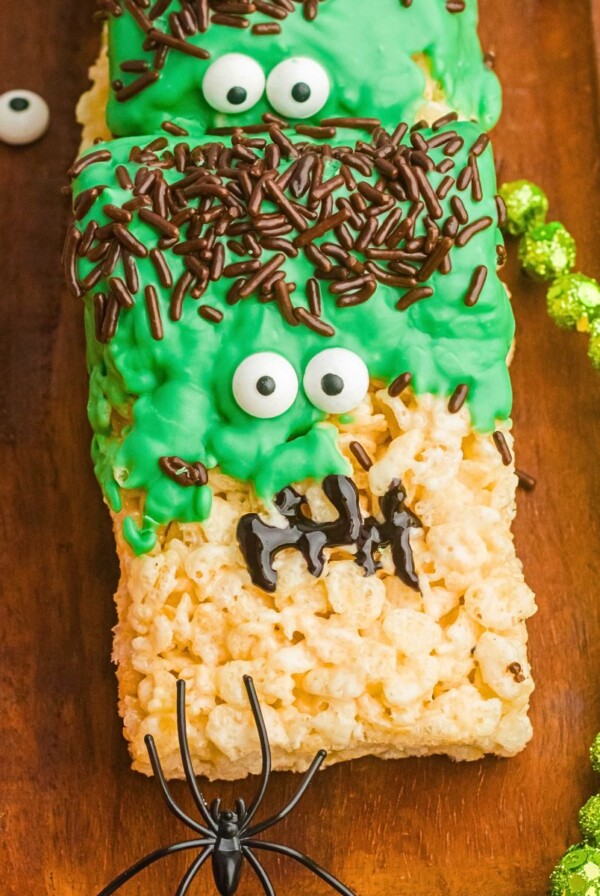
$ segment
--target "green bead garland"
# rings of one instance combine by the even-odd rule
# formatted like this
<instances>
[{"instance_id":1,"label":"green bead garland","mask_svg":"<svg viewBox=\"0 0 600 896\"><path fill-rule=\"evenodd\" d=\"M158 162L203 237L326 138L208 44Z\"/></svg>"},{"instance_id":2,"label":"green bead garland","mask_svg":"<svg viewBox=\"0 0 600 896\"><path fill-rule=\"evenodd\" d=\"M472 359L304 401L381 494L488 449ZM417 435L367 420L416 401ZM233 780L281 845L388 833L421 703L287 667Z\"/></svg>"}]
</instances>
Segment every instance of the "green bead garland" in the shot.
<instances>
[{"instance_id":1,"label":"green bead garland","mask_svg":"<svg viewBox=\"0 0 600 896\"><path fill-rule=\"evenodd\" d=\"M589 333L590 339L588 353L593 366L600 372L600 284L595 279L573 272L576 260L576 247L574 239L560 222L545 222L549 207L547 198L541 189L533 184L522 180L503 185L498 191L506 206L505 232L519 237L519 259L526 274L532 278L551 283L547 295L547 311L558 326ZM600 896L600 793L589 799L579 812L579 824L583 840L569 849L553 871L550 880L550 896ZM589 750L593 769L600 774L600 733Z\"/></svg>"},{"instance_id":2,"label":"green bead garland","mask_svg":"<svg viewBox=\"0 0 600 896\"><path fill-rule=\"evenodd\" d=\"M551 876L551 896L600 896L600 850L586 842L571 847L557 866Z\"/></svg>"},{"instance_id":3,"label":"green bead garland","mask_svg":"<svg viewBox=\"0 0 600 896\"><path fill-rule=\"evenodd\" d=\"M596 794L588 800L579 812L579 826L584 840L569 849L551 874L551 896L600 896L600 794ZM598 734L590 750L590 757L592 766L596 772L600 772L600 736Z\"/></svg>"},{"instance_id":4,"label":"green bead garland","mask_svg":"<svg viewBox=\"0 0 600 896\"><path fill-rule=\"evenodd\" d=\"M588 350L589 357L594 367L600 372L600 317L597 317L589 323L590 340Z\"/></svg>"},{"instance_id":5,"label":"green bead garland","mask_svg":"<svg viewBox=\"0 0 600 896\"><path fill-rule=\"evenodd\" d=\"M541 188L525 179L501 185L499 193L506 206L506 222L503 228L509 234L520 237L519 246L519 258L524 272L533 279L551 283L547 296L547 311L558 326L589 333L590 339L588 353L593 366L600 371L600 285L597 280L573 272L576 261L576 247L575 240L560 222L546 222L549 206L548 199Z\"/></svg>"},{"instance_id":6,"label":"green bead garland","mask_svg":"<svg viewBox=\"0 0 600 896\"><path fill-rule=\"evenodd\" d=\"M580 811L579 816L579 825L582 833L586 841L598 846L600 835L600 794L596 794L590 798Z\"/></svg>"}]
</instances>

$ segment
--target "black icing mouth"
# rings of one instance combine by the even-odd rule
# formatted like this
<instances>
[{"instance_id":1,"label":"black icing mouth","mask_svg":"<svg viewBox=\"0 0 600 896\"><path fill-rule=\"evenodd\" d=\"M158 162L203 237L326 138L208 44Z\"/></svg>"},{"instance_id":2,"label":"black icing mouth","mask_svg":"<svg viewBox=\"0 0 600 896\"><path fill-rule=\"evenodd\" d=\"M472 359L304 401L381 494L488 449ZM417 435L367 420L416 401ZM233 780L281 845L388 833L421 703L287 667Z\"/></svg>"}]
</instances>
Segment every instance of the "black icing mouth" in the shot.
<instances>
[{"instance_id":1,"label":"black icing mouth","mask_svg":"<svg viewBox=\"0 0 600 896\"><path fill-rule=\"evenodd\" d=\"M372 517L364 518L360 509L358 492L353 481L349 477L330 475L323 482L323 490L339 514L335 521L319 523L306 516L305 511L308 506L306 499L290 486L279 492L275 499L276 506L287 522L287 526L280 528L265 523L258 514L247 514L240 519L237 530L238 541L253 583L271 594L277 588L277 574L273 567L273 559L284 548L295 548L301 552L312 575L318 577L322 574L325 562L324 551L326 547L357 546L356 563L361 566L368 577L382 567L378 555L382 548L391 546L396 574L410 588L418 591L418 583L410 541L410 529L421 528L421 522L406 505L406 494L400 481L394 480L380 502L383 523Z\"/></svg>"}]
</instances>

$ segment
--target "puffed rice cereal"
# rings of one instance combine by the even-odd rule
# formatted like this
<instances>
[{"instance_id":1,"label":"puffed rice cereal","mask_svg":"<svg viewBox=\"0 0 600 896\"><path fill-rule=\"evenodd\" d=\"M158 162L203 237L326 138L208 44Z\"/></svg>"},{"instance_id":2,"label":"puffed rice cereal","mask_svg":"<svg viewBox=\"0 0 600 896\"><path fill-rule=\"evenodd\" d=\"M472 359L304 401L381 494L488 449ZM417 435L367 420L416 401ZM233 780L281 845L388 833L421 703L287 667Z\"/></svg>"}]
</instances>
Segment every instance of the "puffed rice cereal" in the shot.
<instances>
[{"instance_id":1,"label":"puffed rice cereal","mask_svg":"<svg viewBox=\"0 0 600 896\"><path fill-rule=\"evenodd\" d=\"M383 553L383 569L367 578L353 560L351 548L330 549L323 577L311 577L300 553L286 549L274 561L279 575L277 594L270 595L253 585L235 539L236 524L242 514L259 510L273 523L275 511L260 506L250 486L213 471L210 482L215 494L212 516L203 524L169 524L152 553L136 558L119 536L122 576L116 597L119 620L115 634L114 657L118 667L121 712L135 769L150 774L143 736L153 734L168 777L181 777L176 731L175 680L182 677L189 685L188 724L193 761L198 772L211 778L235 779L260 770L259 746L243 686L243 675L252 674L264 711L276 769L305 770L318 749L327 749L329 764L368 754L387 758L444 753L458 760L474 760L489 752L508 757L523 749L532 734L527 711L533 686L527 655L526 619L536 611L534 596L524 581L510 529L515 509L515 467L504 466L491 437L473 432L467 408L450 415L443 399L428 395L416 399L409 389L396 399L375 387L347 425L338 424L341 447L353 466L364 514L377 513L377 500L396 476L402 479L410 504L424 525L411 536L421 594L405 586L395 574L388 547ZM311 481L295 485L307 496L314 519L325 520L335 515L320 487ZM358 439L375 462L369 472L356 464L348 447ZM130 492L124 513L136 512Z\"/></svg>"}]
</instances>

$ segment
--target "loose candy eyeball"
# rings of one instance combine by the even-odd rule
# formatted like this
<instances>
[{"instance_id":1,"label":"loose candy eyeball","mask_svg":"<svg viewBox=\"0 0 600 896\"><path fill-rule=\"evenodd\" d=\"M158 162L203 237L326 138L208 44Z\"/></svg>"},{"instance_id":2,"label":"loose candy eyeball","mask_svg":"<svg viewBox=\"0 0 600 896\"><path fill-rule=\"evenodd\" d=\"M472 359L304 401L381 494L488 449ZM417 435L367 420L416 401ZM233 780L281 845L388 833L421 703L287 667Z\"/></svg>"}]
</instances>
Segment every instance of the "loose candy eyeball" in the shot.
<instances>
[{"instance_id":1,"label":"loose candy eyeball","mask_svg":"<svg viewBox=\"0 0 600 896\"><path fill-rule=\"evenodd\" d=\"M47 103L36 93L26 90L13 90L0 95L0 140L11 145L24 145L32 143L42 137L48 128L50 120L50 112Z\"/></svg>"},{"instance_id":2,"label":"loose candy eyeball","mask_svg":"<svg viewBox=\"0 0 600 896\"><path fill-rule=\"evenodd\" d=\"M356 408L364 398L369 388L369 373L364 361L354 352L341 348L325 349L313 357L307 366L303 382L305 392L313 405L330 414L344 414Z\"/></svg>"},{"instance_id":3,"label":"loose candy eyeball","mask_svg":"<svg viewBox=\"0 0 600 896\"><path fill-rule=\"evenodd\" d=\"M600 284L595 279L587 277L581 274L567 274L556 279L549 289L547 297L548 312L555 322L561 327L587 330L591 321L600 316Z\"/></svg>"},{"instance_id":4,"label":"loose candy eyeball","mask_svg":"<svg viewBox=\"0 0 600 896\"><path fill-rule=\"evenodd\" d=\"M232 385L233 395L239 407L251 416L262 419L270 419L280 416L290 408L297 397L299 385L295 369L287 359L275 352L258 352L247 357L238 366L234 374Z\"/></svg>"},{"instance_id":5,"label":"loose candy eyeball","mask_svg":"<svg viewBox=\"0 0 600 896\"><path fill-rule=\"evenodd\" d=\"M521 180L504 184L499 188L499 194L506 204L507 216L506 230L513 235L520 235L524 233L531 227L544 221L548 212L549 204L545 193L536 185L525 180Z\"/></svg>"},{"instance_id":6,"label":"loose candy eyeball","mask_svg":"<svg viewBox=\"0 0 600 896\"><path fill-rule=\"evenodd\" d=\"M600 850L590 845L584 844L579 844L570 848L551 875L551 896L600 896Z\"/></svg>"},{"instance_id":7,"label":"loose candy eyeball","mask_svg":"<svg viewBox=\"0 0 600 896\"><path fill-rule=\"evenodd\" d=\"M277 65L271 72L267 80L267 95L270 103L279 114L295 119L307 119L321 110L328 100L331 88L329 77L326 71L318 62L306 57L293 57Z\"/></svg>"},{"instance_id":8,"label":"loose candy eyeball","mask_svg":"<svg viewBox=\"0 0 600 896\"><path fill-rule=\"evenodd\" d=\"M573 238L562 224L558 222L551 222L547 224L541 224L529 229L522 239L519 248L519 257L524 271L534 279L543 280L551 280L572 270L575 265L576 257L576 245Z\"/></svg>"},{"instance_id":9,"label":"loose candy eyeball","mask_svg":"<svg viewBox=\"0 0 600 896\"><path fill-rule=\"evenodd\" d=\"M237 53L229 53L219 58L209 66L203 78L202 87L204 97L211 107L222 113L235 114L247 111L257 104L265 91L265 75L260 65L251 57Z\"/></svg>"}]
</instances>

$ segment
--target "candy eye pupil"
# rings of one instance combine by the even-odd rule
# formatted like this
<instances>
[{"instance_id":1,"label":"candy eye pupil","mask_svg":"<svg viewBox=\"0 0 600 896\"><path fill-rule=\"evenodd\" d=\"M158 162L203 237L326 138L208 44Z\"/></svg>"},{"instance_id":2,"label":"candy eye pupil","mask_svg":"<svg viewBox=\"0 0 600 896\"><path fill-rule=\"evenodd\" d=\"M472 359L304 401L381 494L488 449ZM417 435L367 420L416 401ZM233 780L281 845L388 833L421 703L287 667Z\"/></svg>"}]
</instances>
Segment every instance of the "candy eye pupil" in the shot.
<instances>
[{"instance_id":1,"label":"candy eye pupil","mask_svg":"<svg viewBox=\"0 0 600 896\"><path fill-rule=\"evenodd\" d=\"M294 100L299 103L303 103L310 99L312 91L309 85L304 82L299 82L293 86L291 93Z\"/></svg>"},{"instance_id":2,"label":"candy eye pupil","mask_svg":"<svg viewBox=\"0 0 600 896\"><path fill-rule=\"evenodd\" d=\"M256 384L256 388L259 393L264 396L270 396L275 392L276 386L275 380L271 377L266 375L259 378Z\"/></svg>"},{"instance_id":3,"label":"candy eye pupil","mask_svg":"<svg viewBox=\"0 0 600 896\"><path fill-rule=\"evenodd\" d=\"M329 396L336 396L342 393L344 389L344 380L339 376L333 373L329 373L322 377L321 384L323 392Z\"/></svg>"},{"instance_id":4,"label":"candy eye pupil","mask_svg":"<svg viewBox=\"0 0 600 896\"><path fill-rule=\"evenodd\" d=\"M241 105L246 101L248 94L246 89L240 86L234 86L228 91L227 96L228 101L233 105Z\"/></svg>"},{"instance_id":5,"label":"candy eye pupil","mask_svg":"<svg viewBox=\"0 0 600 896\"><path fill-rule=\"evenodd\" d=\"M19 112L25 111L29 108L30 104L29 100L23 97L15 97L11 99L9 105L12 111Z\"/></svg>"}]
</instances>

